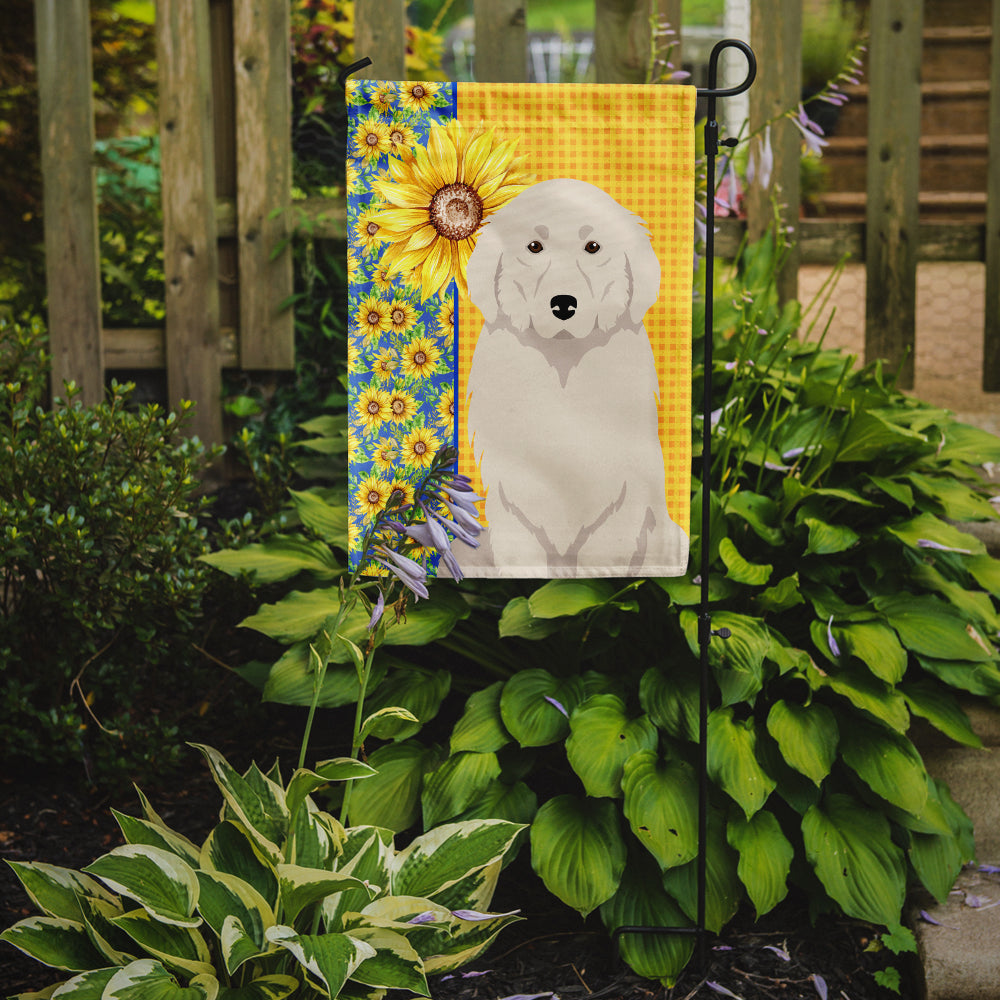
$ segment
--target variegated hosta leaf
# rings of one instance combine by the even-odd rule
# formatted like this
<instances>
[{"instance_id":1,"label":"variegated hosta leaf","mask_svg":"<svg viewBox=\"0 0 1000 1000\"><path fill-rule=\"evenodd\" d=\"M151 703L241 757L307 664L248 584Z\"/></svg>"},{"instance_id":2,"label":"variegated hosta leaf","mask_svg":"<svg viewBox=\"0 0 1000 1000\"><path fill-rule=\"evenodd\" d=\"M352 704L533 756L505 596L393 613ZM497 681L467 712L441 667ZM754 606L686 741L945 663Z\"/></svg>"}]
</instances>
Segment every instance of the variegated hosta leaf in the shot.
<instances>
[{"instance_id":1,"label":"variegated hosta leaf","mask_svg":"<svg viewBox=\"0 0 1000 1000\"><path fill-rule=\"evenodd\" d=\"M928 790L927 774L920 755L907 737L856 718L851 725L850 738L843 741L841 753L845 762L875 793L905 811L917 815L921 813L927 800Z\"/></svg>"},{"instance_id":2,"label":"variegated hosta leaf","mask_svg":"<svg viewBox=\"0 0 1000 1000\"><path fill-rule=\"evenodd\" d=\"M117 927L113 922L115 918L122 915L124 911L120 902L110 903L103 899L88 896L80 898L84 921L93 944L105 957L105 964L123 966L140 957L140 950L136 947L135 942Z\"/></svg>"},{"instance_id":3,"label":"variegated hosta leaf","mask_svg":"<svg viewBox=\"0 0 1000 1000\"><path fill-rule=\"evenodd\" d=\"M552 893L585 916L614 894L619 885L626 861L626 847L621 835L616 804L606 799L581 799L568 794L551 798L541 806L532 825L530 834L532 866Z\"/></svg>"},{"instance_id":4,"label":"variegated hosta leaf","mask_svg":"<svg viewBox=\"0 0 1000 1000\"><path fill-rule=\"evenodd\" d=\"M768 912L788 894L787 879L795 850L783 833L775 816L770 811L760 810L750 820L737 816L729 822L727 830L728 843L740 853L737 872L759 917Z\"/></svg>"},{"instance_id":5,"label":"variegated hosta leaf","mask_svg":"<svg viewBox=\"0 0 1000 1000\"><path fill-rule=\"evenodd\" d=\"M234 876L251 885L273 908L277 905L278 891L277 875L272 864L265 856L242 824L231 821L224 821L216 826L205 841L201 849L200 868L205 871L217 871Z\"/></svg>"},{"instance_id":6,"label":"variegated hosta leaf","mask_svg":"<svg viewBox=\"0 0 1000 1000\"><path fill-rule=\"evenodd\" d=\"M419 731L422 725L436 716L443 700L450 690L452 676L448 671L410 667L392 671L366 700L366 707L373 711L389 708L402 708L409 712L414 721L403 718L382 717L379 725L378 734L380 738L400 741L413 736ZM387 632L387 637L395 634L397 629L405 626L394 626Z\"/></svg>"},{"instance_id":7,"label":"variegated hosta leaf","mask_svg":"<svg viewBox=\"0 0 1000 1000\"><path fill-rule=\"evenodd\" d=\"M657 861L662 870L686 863L696 856L698 848L697 782L690 765L677 760L661 761L653 750L646 750L635 754L626 761L623 774L624 812L636 837Z\"/></svg>"},{"instance_id":8,"label":"variegated hosta leaf","mask_svg":"<svg viewBox=\"0 0 1000 1000\"><path fill-rule=\"evenodd\" d=\"M174 976L158 962L150 959L141 959L116 972L105 987L102 1000L216 1000L219 993L219 984L213 975L200 975L191 980L187 987L180 986Z\"/></svg>"},{"instance_id":9,"label":"variegated hosta leaf","mask_svg":"<svg viewBox=\"0 0 1000 1000\"><path fill-rule=\"evenodd\" d=\"M359 878L336 871L326 871L293 865L279 864L277 868L279 879L282 909L285 918L293 922L304 908L333 894L349 889L360 889L369 893L369 899L374 895L374 890L370 890Z\"/></svg>"},{"instance_id":10,"label":"variegated hosta leaf","mask_svg":"<svg viewBox=\"0 0 1000 1000\"><path fill-rule=\"evenodd\" d=\"M714 933L719 933L724 925L732 918L744 896L743 886L737 875L737 857L726 841L725 822L721 814L713 810L709 814L707 828L705 926ZM697 919L698 900L697 883L697 859L682 866L672 868L662 874L663 887L677 902L692 921Z\"/></svg>"},{"instance_id":11,"label":"variegated hosta leaf","mask_svg":"<svg viewBox=\"0 0 1000 1000\"><path fill-rule=\"evenodd\" d=\"M200 852L198 847L187 838L166 827L147 820L135 818L111 809L127 843L133 844L143 844L160 848L176 855L193 867L197 866Z\"/></svg>"},{"instance_id":12,"label":"variegated hosta leaf","mask_svg":"<svg viewBox=\"0 0 1000 1000\"><path fill-rule=\"evenodd\" d=\"M501 820L481 820L446 824L419 836L394 858L391 879L391 891L395 894L412 895L433 898L441 892L465 877L500 860L510 848L522 826Z\"/></svg>"},{"instance_id":13,"label":"variegated hosta leaf","mask_svg":"<svg viewBox=\"0 0 1000 1000\"><path fill-rule=\"evenodd\" d=\"M309 868L328 869L336 867L336 860L341 850L345 834L344 829L334 817L317 809L311 799L307 799L303 807L295 812L288 841L284 850L287 861Z\"/></svg>"},{"instance_id":14,"label":"variegated hosta leaf","mask_svg":"<svg viewBox=\"0 0 1000 1000\"><path fill-rule=\"evenodd\" d=\"M164 923L185 927L196 927L201 921L195 913L199 891L198 880L192 867L172 852L143 844L127 844L114 849L83 870L97 876L113 891L136 901L153 917Z\"/></svg>"},{"instance_id":15,"label":"variegated hosta leaf","mask_svg":"<svg viewBox=\"0 0 1000 1000\"><path fill-rule=\"evenodd\" d=\"M570 765L581 780L588 796L618 798L622 795L621 787L623 767L627 759L639 750L654 750L658 741L658 731L648 715L631 720L626 714L624 702L613 694L592 695L572 712L570 723L571 734L566 742L566 753Z\"/></svg>"},{"instance_id":16,"label":"variegated hosta leaf","mask_svg":"<svg viewBox=\"0 0 1000 1000\"><path fill-rule=\"evenodd\" d=\"M501 870L507 858L503 857L484 867L478 869L442 890L434 894L434 900L452 911L465 908L484 911L489 909L495 892Z\"/></svg>"},{"instance_id":17,"label":"variegated hosta leaf","mask_svg":"<svg viewBox=\"0 0 1000 1000\"><path fill-rule=\"evenodd\" d=\"M111 922L123 931L148 953L159 959L168 967L179 969L189 975L209 974L213 972L210 952L202 935L194 929L160 922L149 915L145 910L138 909L114 918Z\"/></svg>"},{"instance_id":18,"label":"variegated hosta leaf","mask_svg":"<svg viewBox=\"0 0 1000 1000\"><path fill-rule=\"evenodd\" d=\"M523 747L548 745L564 738L569 730L568 717L585 695L582 680L578 677L561 679L541 668L519 671L505 683L500 699L501 718L504 726Z\"/></svg>"},{"instance_id":19,"label":"variegated hosta leaf","mask_svg":"<svg viewBox=\"0 0 1000 1000\"><path fill-rule=\"evenodd\" d=\"M251 770L246 777L239 775L217 751L205 745L193 744L206 757L216 783L228 807L239 821L245 826L268 859L276 864L280 857L279 845L286 835L289 817L283 789L258 771Z\"/></svg>"},{"instance_id":20,"label":"variegated hosta leaf","mask_svg":"<svg viewBox=\"0 0 1000 1000\"><path fill-rule=\"evenodd\" d=\"M9 943L38 961L53 968L76 972L105 966L106 961L95 949L82 923L64 918L35 916L20 921L0 933L0 940Z\"/></svg>"},{"instance_id":21,"label":"variegated hosta leaf","mask_svg":"<svg viewBox=\"0 0 1000 1000\"><path fill-rule=\"evenodd\" d=\"M762 807L767 798L776 786L776 782L765 772L758 762L756 754L756 734L752 717L740 722L734 719L732 706L713 710L708 718L707 763L709 777L739 804L748 818Z\"/></svg>"},{"instance_id":22,"label":"variegated hosta leaf","mask_svg":"<svg viewBox=\"0 0 1000 1000\"><path fill-rule=\"evenodd\" d=\"M219 935L221 950L227 971L231 976L246 962L260 957L270 951L277 950L269 943L262 945L256 941L241 920L232 914L224 918Z\"/></svg>"},{"instance_id":23,"label":"variegated hosta leaf","mask_svg":"<svg viewBox=\"0 0 1000 1000\"><path fill-rule=\"evenodd\" d=\"M390 989L404 989L425 997L429 995L428 987L421 957L403 935L385 928L360 926L349 932L352 938L366 942L375 950L375 955L363 961L351 975L350 979L368 986Z\"/></svg>"},{"instance_id":24,"label":"variegated hosta leaf","mask_svg":"<svg viewBox=\"0 0 1000 1000\"><path fill-rule=\"evenodd\" d=\"M375 956L375 949L365 942L342 933L331 933L319 935L298 935L290 926L276 925L266 932L269 941L289 951L312 980L319 983L331 997L337 996L347 980L364 961Z\"/></svg>"},{"instance_id":25,"label":"variegated hosta leaf","mask_svg":"<svg viewBox=\"0 0 1000 1000\"><path fill-rule=\"evenodd\" d=\"M688 927L692 924L675 901L663 890L655 863L638 855L630 859L616 893L600 907L600 915L605 926L610 933L621 927L645 926L660 927ZM658 980L666 986L672 986L690 959L694 945L694 936L689 934L626 934L619 937L620 955L635 972L642 976Z\"/></svg>"},{"instance_id":26,"label":"variegated hosta leaf","mask_svg":"<svg viewBox=\"0 0 1000 1000\"><path fill-rule=\"evenodd\" d=\"M772 706L767 719L767 730L778 744L783 758L792 767L809 778L818 786L830 772L835 758L839 737L839 731L833 712L826 706L815 701L806 706L778 699Z\"/></svg>"},{"instance_id":27,"label":"variegated hosta leaf","mask_svg":"<svg viewBox=\"0 0 1000 1000\"><path fill-rule=\"evenodd\" d=\"M479 798L488 786L499 777L501 769L495 753L489 752L461 752L452 755L434 771L426 775L421 798L424 826L428 828L454 818Z\"/></svg>"},{"instance_id":28,"label":"variegated hosta leaf","mask_svg":"<svg viewBox=\"0 0 1000 1000\"><path fill-rule=\"evenodd\" d=\"M466 910L452 910L454 921L450 933L424 961L425 972L438 974L455 970L474 960L485 951L503 928L522 919L516 911L500 914L478 914L475 919L465 919Z\"/></svg>"},{"instance_id":29,"label":"variegated hosta leaf","mask_svg":"<svg viewBox=\"0 0 1000 1000\"><path fill-rule=\"evenodd\" d=\"M79 900L80 896L89 896L113 903L117 900L97 880L75 870L38 862L8 861L9 865L32 901L45 915L79 921L83 916Z\"/></svg>"},{"instance_id":30,"label":"variegated hosta leaf","mask_svg":"<svg viewBox=\"0 0 1000 1000\"><path fill-rule=\"evenodd\" d=\"M87 971L73 977L60 985L53 991L51 987L42 993L22 994L10 1000L25 1000L29 997L39 998L52 996L56 1000L101 1000L106 986L118 971L120 967L109 967Z\"/></svg>"},{"instance_id":31,"label":"variegated hosta leaf","mask_svg":"<svg viewBox=\"0 0 1000 1000\"><path fill-rule=\"evenodd\" d=\"M498 681L473 694L468 699L462 716L455 725L451 736L450 749L452 754L462 751L495 752L510 742L511 738L503 724L500 708L500 696L504 685L502 681Z\"/></svg>"},{"instance_id":32,"label":"variegated hosta leaf","mask_svg":"<svg viewBox=\"0 0 1000 1000\"><path fill-rule=\"evenodd\" d=\"M260 977L247 984L237 987L223 987L219 994L217 1000L284 1000L292 995L300 986L300 980L288 975L273 974Z\"/></svg>"},{"instance_id":33,"label":"variegated hosta leaf","mask_svg":"<svg viewBox=\"0 0 1000 1000\"><path fill-rule=\"evenodd\" d=\"M821 803L810 808L803 819L802 827L806 856L826 890L848 916L882 925L892 925L899 922L905 891L905 866L901 849L892 842L889 823L881 813L865 806L848 795L837 793L829 796Z\"/></svg>"},{"instance_id":34,"label":"variegated hosta leaf","mask_svg":"<svg viewBox=\"0 0 1000 1000\"><path fill-rule=\"evenodd\" d=\"M257 953L266 950L264 931L276 922L273 910L264 898L248 883L226 873L199 871L197 875L200 884L199 911L217 936L222 940L224 927L228 919L237 920L243 936L249 938ZM227 970L231 975L247 956L243 955L234 966L229 963L231 948L227 953Z\"/></svg>"},{"instance_id":35,"label":"variegated hosta leaf","mask_svg":"<svg viewBox=\"0 0 1000 1000\"><path fill-rule=\"evenodd\" d=\"M384 892L388 890L392 852L391 832L372 827L352 827L347 832L337 869L341 874L350 875L367 884L367 888L346 889L323 900L322 905L324 925L327 930L344 930L342 923L343 915L350 911L359 911L369 904L371 891Z\"/></svg>"}]
</instances>

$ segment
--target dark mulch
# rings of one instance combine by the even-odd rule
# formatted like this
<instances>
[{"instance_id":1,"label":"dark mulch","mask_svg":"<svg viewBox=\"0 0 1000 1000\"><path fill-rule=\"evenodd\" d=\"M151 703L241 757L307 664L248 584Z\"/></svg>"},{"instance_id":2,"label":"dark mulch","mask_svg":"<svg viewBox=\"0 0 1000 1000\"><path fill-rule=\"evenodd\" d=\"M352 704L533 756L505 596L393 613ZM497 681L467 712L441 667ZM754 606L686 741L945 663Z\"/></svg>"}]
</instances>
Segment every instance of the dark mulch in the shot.
<instances>
[{"instance_id":1,"label":"dark mulch","mask_svg":"<svg viewBox=\"0 0 1000 1000\"><path fill-rule=\"evenodd\" d=\"M523 855L502 876L494 907L500 910L520 908L526 919L503 932L490 950L470 967L450 978L432 977L431 986L435 1000L492 1000L516 995L625 1000L680 1000L726 996L725 989L745 1000L785 1000L821 997L824 984L830 1000L884 1000L892 996L874 984L873 973L892 963L903 972L902 997L918 993L903 962L883 952L865 951L873 937L871 929L855 921L824 918L813 928L800 901L787 902L756 925L748 914L740 914L720 938L706 941L707 968L687 970L672 991L635 975L615 957L595 915L584 922L545 892ZM72 782L72 778L8 775L0 780L0 859L37 860L73 868L80 868L122 841L110 807L136 815L140 812L134 795L123 791L110 797ZM206 835L216 819L220 800L206 769L192 752L192 766L149 794L164 821L196 840ZM42 987L61 978L5 944L0 944L0 986L3 995ZM31 906L8 866L0 865L0 928L32 914ZM246 761L245 745L220 739L220 746L237 764ZM265 745L290 747L291 732L280 735L287 722L280 718L274 724L280 734Z\"/></svg>"}]
</instances>

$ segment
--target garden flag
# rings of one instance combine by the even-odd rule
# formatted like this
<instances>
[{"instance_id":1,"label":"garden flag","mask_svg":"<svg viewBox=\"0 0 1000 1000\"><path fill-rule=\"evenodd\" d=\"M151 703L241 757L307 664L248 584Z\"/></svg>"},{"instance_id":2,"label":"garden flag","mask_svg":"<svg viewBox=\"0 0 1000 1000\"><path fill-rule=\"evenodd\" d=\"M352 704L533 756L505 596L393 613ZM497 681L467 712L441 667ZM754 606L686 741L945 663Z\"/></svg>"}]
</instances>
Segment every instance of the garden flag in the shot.
<instances>
[{"instance_id":1,"label":"garden flag","mask_svg":"<svg viewBox=\"0 0 1000 1000\"><path fill-rule=\"evenodd\" d=\"M458 469L485 498L479 548L455 552L467 577L677 576L687 572L691 456L690 363L694 186L694 87L642 85L549 85L355 81L348 81L349 467L349 530L355 566L365 531L393 494L409 500L440 447L458 448Z\"/></svg>"}]
</instances>

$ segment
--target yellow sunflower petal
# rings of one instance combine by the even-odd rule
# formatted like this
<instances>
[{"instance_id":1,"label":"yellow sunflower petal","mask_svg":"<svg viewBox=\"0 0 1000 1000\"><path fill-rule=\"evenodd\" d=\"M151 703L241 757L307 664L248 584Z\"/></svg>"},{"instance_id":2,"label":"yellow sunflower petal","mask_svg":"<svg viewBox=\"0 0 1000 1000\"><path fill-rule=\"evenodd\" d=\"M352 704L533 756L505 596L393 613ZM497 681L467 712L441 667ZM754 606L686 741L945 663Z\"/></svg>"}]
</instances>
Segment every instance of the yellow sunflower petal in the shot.
<instances>
[{"instance_id":1,"label":"yellow sunflower petal","mask_svg":"<svg viewBox=\"0 0 1000 1000\"><path fill-rule=\"evenodd\" d=\"M488 213L496 210L504 205L518 194L525 190L529 185L522 185L504 185L498 188L494 192L484 195L481 190L480 194L482 198L484 213Z\"/></svg>"},{"instance_id":2,"label":"yellow sunflower petal","mask_svg":"<svg viewBox=\"0 0 1000 1000\"><path fill-rule=\"evenodd\" d=\"M462 175L459 179L473 186L489 156L492 150L493 138L489 133L481 133L473 137L469 144L462 163Z\"/></svg>"},{"instance_id":3,"label":"yellow sunflower petal","mask_svg":"<svg viewBox=\"0 0 1000 1000\"><path fill-rule=\"evenodd\" d=\"M422 300L436 293L451 277L451 242L440 238L431 248L422 266L421 281L421 294Z\"/></svg>"},{"instance_id":4,"label":"yellow sunflower petal","mask_svg":"<svg viewBox=\"0 0 1000 1000\"><path fill-rule=\"evenodd\" d=\"M445 128L437 127L431 127L428 139L428 159L434 166L442 187L455 182L458 176L458 165L457 152L454 139Z\"/></svg>"}]
</instances>

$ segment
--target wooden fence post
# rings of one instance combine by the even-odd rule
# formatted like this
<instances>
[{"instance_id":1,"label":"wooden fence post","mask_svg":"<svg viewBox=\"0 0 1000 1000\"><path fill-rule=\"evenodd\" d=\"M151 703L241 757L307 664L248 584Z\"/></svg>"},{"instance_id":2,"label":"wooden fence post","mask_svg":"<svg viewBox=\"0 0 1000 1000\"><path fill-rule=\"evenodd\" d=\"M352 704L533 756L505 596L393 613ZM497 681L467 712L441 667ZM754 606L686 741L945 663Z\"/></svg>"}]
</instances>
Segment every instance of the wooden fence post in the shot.
<instances>
[{"instance_id":1,"label":"wooden fence post","mask_svg":"<svg viewBox=\"0 0 1000 1000\"><path fill-rule=\"evenodd\" d=\"M384 80L406 80L405 54L406 0L355 0L355 58L360 59L366 56L373 60L372 64L354 75L361 78Z\"/></svg>"},{"instance_id":2,"label":"wooden fence post","mask_svg":"<svg viewBox=\"0 0 1000 1000\"><path fill-rule=\"evenodd\" d=\"M751 6L751 38L760 72L749 92L750 132L754 132L771 119L797 107L801 99L801 62L802 6L799 0L761 0ZM796 298L798 293L798 271L800 263L799 230L801 134L793 123L786 118L779 118L771 127L774 166L768 187L762 188L757 178L747 194L748 237L753 241L762 237L775 218L773 202L779 203L779 224L794 230L791 235L793 241L777 280L779 299L784 302ZM729 131L733 134L740 123L731 123Z\"/></svg>"},{"instance_id":3,"label":"wooden fence post","mask_svg":"<svg viewBox=\"0 0 1000 1000\"><path fill-rule=\"evenodd\" d=\"M1000 0L993 0L992 11L991 71L990 90L988 154L987 202L985 251L986 269L985 316L983 367L983 390L991 392L1000 391Z\"/></svg>"},{"instance_id":4,"label":"wooden fence post","mask_svg":"<svg viewBox=\"0 0 1000 1000\"><path fill-rule=\"evenodd\" d=\"M293 273L288 210L291 202L292 153L289 123L291 114L290 9L287 0L244 0L233 5L234 61L236 90L237 216L240 302L239 321L240 365L246 369L294 369L294 316L291 308L281 306L293 292ZM275 248L284 241L285 247L275 256Z\"/></svg>"},{"instance_id":5,"label":"wooden fence post","mask_svg":"<svg viewBox=\"0 0 1000 1000\"><path fill-rule=\"evenodd\" d=\"M89 0L35 0L42 167L44 186L44 220L50 352L52 356L51 384L53 395L63 395L63 381L75 381L81 390L80 399L87 406L101 401L104 394L97 204L94 159L93 89Z\"/></svg>"},{"instance_id":6,"label":"wooden fence post","mask_svg":"<svg viewBox=\"0 0 1000 1000\"><path fill-rule=\"evenodd\" d=\"M648 75L652 40L650 18L657 0L595 0L594 58L597 83L645 83Z\"/></svg>"},{"instance_id":7,"label":"wooden fence post","mask_svg":"<svg viewBox=\"0 0 1000 1000\"><path fill-rule=\"evenodd\" d=\"M159 83L162 192L164 224L164 265L166 281L166 349L168 396L171 405L184 398L198 402L191 430L204 441L218 444L223 438L220 383L218 261L208 0L158 0L156 25Z\"/></svg>"},{"instance_id":8,"label":"wooden fence post","mask_svg":"<svg viewBox=\"0 0 1000 1000\"><path fill-rule=\"evenodd\" d=\"M869 96L866 233L866 310L865 361L883 358L895 369L900 367L900 388L913 387L916 307L916 271L918 244L919 180L923 0L872 0L870 12Z\"/></svg>"},{"instance_id":9,"label":"wooden fence post","mask_svg":"<svg viewBox=\"0 0 1000 1000\"><path fill-rule=\"evenodd\" d=\"M527 77L527 44L524 0L475 0L474 7L475 33L475 51L474 74L477 82L524 82Z\"/></svg>"}]
</instances>

